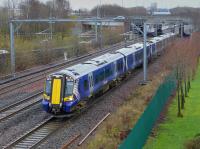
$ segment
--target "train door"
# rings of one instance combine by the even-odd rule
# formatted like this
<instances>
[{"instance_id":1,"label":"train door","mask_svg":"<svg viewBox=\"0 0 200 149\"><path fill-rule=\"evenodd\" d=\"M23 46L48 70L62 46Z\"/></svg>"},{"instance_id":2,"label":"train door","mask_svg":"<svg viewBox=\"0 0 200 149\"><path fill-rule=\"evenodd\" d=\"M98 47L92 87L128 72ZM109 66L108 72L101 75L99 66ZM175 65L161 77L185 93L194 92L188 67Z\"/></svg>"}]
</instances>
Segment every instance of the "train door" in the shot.
<instances>
[{"instance_id":1,"label":"train door","mask_svg":"<svg viewBox=\"0 0 200 149\"><path fill-rule=\"evenodd\" d=\"M53 78L52 83L52 89L51 100L51 104L54 105L60 105L62 96L62 81L63 83L62 78Z\"/></svg>"},{"instance_id":2,"label":"train door","mask_svg":"<svg viewBox=\"0 0 200 149\"><path fill-rule=\"evenodd\" d=\"M158 44L157 40L154 45L154 55L157 55L157 48L158 50L157 46L157 42Z\"/></svg>"},{"instance_id":3,"label":"train door","mask_svg":"<svg viewBox=\"0 0 200 149\"><path fill-rule=\"evenodd\" d=\"M151 59L152 58L153 48L153 44L151 42L149 46L150 47L149 54L149 58Z\"/></svg>"},{"instance_id":4,"label":"train door","mask_svg":"<svg viewBox=\"0 0 200 149\"><path fill-rule=\"evenodd\" d=\"M130 56L132 56L133 60L132 68L135 68L136 64L135 60L136 62L135 57L135 53L134 53Z\"/></svg>"},{"instance_id":5,"label":"train door","mask_svg":"<svg viewBox=\"0 0 200 149\"><path fill-rule=\"evenodd\" d=\"M92 72L88 74L89 82L89 86L90 94L91 96L94 90L94 84L93 73Z\"/></svg>"},{"instance_id":6,"label":"train door","mask_svg":"<svg viewBox=\"0 0 200 149\"><path fill-rule=\"evenodd\" d=\"M116 75L114 75L116 79L118 74L117 67L117 61L114 61L113 65L114 63L114 74Z\"/></svg>"},{"instance_id":7,"label":"train door","mask_svg":"<svg viewBox=\"0 0 200 149\"><path fill-rule=\"evenodd\" d=\"M126 61L128 61L127 57L124 56L122 61L123 65L123 72L126 72L128 69L128 62Z\"/></svg>"}]
</instances>

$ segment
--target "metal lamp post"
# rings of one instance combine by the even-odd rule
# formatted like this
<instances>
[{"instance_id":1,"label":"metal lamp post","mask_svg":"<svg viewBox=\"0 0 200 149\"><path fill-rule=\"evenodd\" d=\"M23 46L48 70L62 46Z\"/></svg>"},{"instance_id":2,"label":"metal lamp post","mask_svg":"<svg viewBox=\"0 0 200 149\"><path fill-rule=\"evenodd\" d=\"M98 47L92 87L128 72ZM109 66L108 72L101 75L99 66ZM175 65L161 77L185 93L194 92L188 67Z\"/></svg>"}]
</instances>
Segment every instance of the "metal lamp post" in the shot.
<instances>
[{"instance_id":1,"label":"metal lamp post","mask_svg":"<svg viewBox=\"0 0 200 149\"><path fill-rule=\"evenodd\" d=\"M147 40L147 25L148 24L144 23L143 36L144 40L143 45L143 50L144 48L143 53L143 71L144 75L143 78L144 76L143 80L143 84L146 84L147 82L147 48L146 44Z\"/></svg>"}]
</instances>

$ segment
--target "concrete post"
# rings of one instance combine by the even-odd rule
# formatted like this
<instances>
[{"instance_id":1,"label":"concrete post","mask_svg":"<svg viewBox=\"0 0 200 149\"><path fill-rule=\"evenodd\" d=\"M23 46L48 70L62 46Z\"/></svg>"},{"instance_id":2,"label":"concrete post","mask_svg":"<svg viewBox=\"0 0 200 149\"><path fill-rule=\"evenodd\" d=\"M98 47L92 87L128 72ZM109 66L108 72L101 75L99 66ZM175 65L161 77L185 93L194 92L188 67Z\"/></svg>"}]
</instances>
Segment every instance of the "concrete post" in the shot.
<instances>
[{"instance_id":1,"label":"concrete post","mask_svg":"<svg viewBox=\"0 0 200 149\"><path fill-rule=\"evenodd\" d=\"M10 46L11 60L11 73L14 78L15 76L15 56L14 41L14 25L12 21L10 21Z\"/></svg>"},{"instance_id":2,"label":"concrete post","mask_svg":"<svg viewBox=\"0 0 200 149\"><path fill-rule=\"evenodd\" d=\"M102 21L100 24L100 47L101 51L103 47L103 39L102 26Z\"/></svg>"},{"instance_id":3,"label":"concrete post","mask_svg":"<svg viewBox=\"0 0 200 149\"><path fill-rule=\"evenodd\" d=\"M96 19L95 26L95 39L97 43L98 41L98 24L96 23L98 23Z\"/></svg>"},{"instance_id":4,"label":"concrete post","mask_svg":"<svg viewBox=\"0 0 200 149\"><path fill-rule=\"evenodd\" d=\"M53 38L53 30L52 21L50 21L50 40L54 39Z\"/></svg>"},{"instance_id":5,"label":"concrete post","mask_svg":"<svg viewBox=\"0 0 200 149\"><path fill-rule=\"evenodd\" d=\"M156 24L156 33L155 31L157 37L158 35L158 24Z\"/></svg>"},{"instance_id":6,"label":"concrete post","mask_svg":"<svg viewBox=\"0 0 200 149\"><path fill-rule=\"evenodd\" d=\"M68 60L67 56L68 58L67 53L68 52L64 52L64 60L67 61Z\"/></svg>"},{"instance_id":7,"label":"concrete post","mask_svg":"<svg viewBox=\"0 0 200 149\"><path fill-rule=\"evenodd\" d=\"M183 23L181 23L181 38L183 38Z\"/></svg>"}]
</instances>

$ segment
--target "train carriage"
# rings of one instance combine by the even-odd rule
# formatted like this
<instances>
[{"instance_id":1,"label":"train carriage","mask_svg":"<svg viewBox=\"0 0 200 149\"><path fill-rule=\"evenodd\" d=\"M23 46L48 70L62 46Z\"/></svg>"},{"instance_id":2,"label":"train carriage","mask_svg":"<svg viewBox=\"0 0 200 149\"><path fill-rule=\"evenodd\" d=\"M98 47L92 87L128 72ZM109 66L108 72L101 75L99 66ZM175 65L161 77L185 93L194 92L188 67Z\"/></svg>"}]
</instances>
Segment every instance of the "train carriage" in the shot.
<instances>
[{"instance_id":1,"label":"train carriage","mask_svg":"<svg viewBox=\"0 0 200 149\"><path fill-rule=\"evenodd\" d=\"M155 48L156 50L155 51L156 55L160 55L164 47L164 43L162 39L164 38L159 36L158 37L154 37L154 38L150 40L153 41L155 44Z\"/></svg>"},{"instance_id":2,"label":"train carriage","mask_svg":"<svg viewBox=\"0 0 200 149\"><path fill-rule=\"evenodd\" d=\"M162 46L161 45L160 39L158 38L153 38L148 41L151 43L152 47L152 51L151 51L153 58L155 55L156 57L159 50Z\"/></svg>"},{"instance_id":3,"label":"train carriage","mask_svg":"<svg viewBox=\"0 0 200 149\"><path fill-rule=\"evenodd\" d=\"M42 102L44 110L48 112L55 114L67 114L72 112L76 110L87 102L92 97L100 93L101 94L108 90L111 87L119 80L124 77L127 72L129 72L135 68L141 66L143 62L143 43L137 43L124 48L120 49L112 53L107 53L101 56L92 59L82 63L70 67L49 75L46 79L44 91L44 98ZM153 56L163 50L163 39L167 43L174 34L166 34L158 37L155 37L148 42L147 43L147 57L149 61Z\"/></svg>"},{"instance_id":4,"label":"train carriage","mask_svg":"<svg viewBox=\"0 0 200 149\"><path fill-rule=\"evenodd\" d=\"M127 72L135 68L136 66L135 59L135 55L136 49L133 45L133 47L129 47L120 49L116 51L116 53L120 53L120 54L124 55L125 59L125 65L126 63L125 67L126 71Z\"/></svg>"},{"instance_id":5,"label":"train carriage","mask_svg":"<svg viewBox=\"0 0 200 149\"><path fill-rule=\"evenodd\" d=\"M47 78L46 82L44 95L43 106L45 110L51 113L61 113L65 112L68 113L72 112L81 101L83 101L100 92L106 86L111 82L115 80L121 76L125 73L125 62L124 57L121 53L112 54L109 53L85 62L68 68L56 73L52 74Z\"/></svg>"}]
</instances>

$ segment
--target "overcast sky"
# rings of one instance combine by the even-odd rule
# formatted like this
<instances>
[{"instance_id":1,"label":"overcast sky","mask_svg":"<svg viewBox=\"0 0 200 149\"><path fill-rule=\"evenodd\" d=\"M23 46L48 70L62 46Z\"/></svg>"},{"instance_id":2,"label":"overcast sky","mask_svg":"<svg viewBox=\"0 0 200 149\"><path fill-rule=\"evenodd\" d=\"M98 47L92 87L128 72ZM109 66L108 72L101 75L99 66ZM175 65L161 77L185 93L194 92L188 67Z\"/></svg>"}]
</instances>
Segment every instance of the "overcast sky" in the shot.
<instances>
[{"instance_id":1,"label":"overcast sky","mask_svg":"<svg viewBox=\"0 0 200 149\"><path fill-rule=\"evenodd\" d=\"M122 2L123 2L123 6L127 7L142 6L148 7L152 3L157 1L158 7L163 8L171 8L179 6L185 6L196 7L200 7L200 0L69 0L73 9L85 8L90 9L92 8L101 2L103 4L117 4L122 6ZM9 1L7 0L0 0L0 5L3 5L5 1ZM45 2L48 0L41 0L39 1ZM21 1L19 0L14 0L17 1Z\"/></svg>"}]
</instances>

